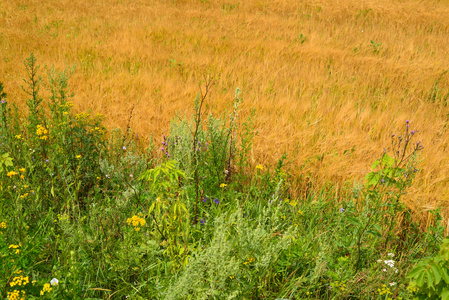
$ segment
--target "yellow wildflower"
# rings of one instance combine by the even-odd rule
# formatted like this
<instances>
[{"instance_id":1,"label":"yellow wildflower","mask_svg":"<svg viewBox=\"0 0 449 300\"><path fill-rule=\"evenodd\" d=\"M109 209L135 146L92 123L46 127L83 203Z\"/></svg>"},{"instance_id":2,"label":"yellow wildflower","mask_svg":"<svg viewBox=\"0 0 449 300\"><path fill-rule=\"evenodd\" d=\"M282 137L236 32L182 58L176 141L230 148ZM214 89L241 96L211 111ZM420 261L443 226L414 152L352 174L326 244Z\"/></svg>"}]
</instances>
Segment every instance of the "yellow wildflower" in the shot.
<instances>
[{"instance_id":1,"label":"yellow wildflower","mask_svg":"<svg viewBox=\"0 0 449 300\"><path fill-rule=\"evenodd\" d=\"M48 135L48 130L44 127L41 125L37 125L36 129L36 133L39 138L43 140L47 140L48 138L47 133Z\"/></svg>"},{"instance_id":2,"label":"yellow wildflower","mask_svg":"<svg viewBox=\"0 0 449 300\"><path fill-rule=\"evenodd\" d=\"M44 295L45 292L50 292L52 289L50 284L49 283L45 283L41 292L40 293L41 296Z\"/></svg>"},{"instance_id":3,"label":"yellow wildflower","mask_svg":"<svg viewBox=\"0 0 449 300\"><path fill-rule=\"evenodd\" d=\"M18 173L14 171L11 171L7 173L7 176L10 177L17 175Z\"/></svg>"},{"instance_id":4,"label":"yellow wildflower","mask_svg":"<svg viewBox=\"0 0 449 300\"><path fill-rule=\"evenodd\" d=\"M0 223L0 229L6 229L7 228L6 221L5 223L4 221Z\"/></svg>"},{"instance_id":5,"label":"yellow wildflower","mask_svg":"<svg viewBox=\"0 0 449 300\"><path fill-rule=\"evenodd\" d=\"M17 285L22 286L22 285L24 286L29 283L29 277L27 276L25 277L21 275L20 276L14 277L12 281L11 283L10 281L10 286L13 287Z\"/></svg>"},{"instance_id":6,"label":"yellow wildflower","mask_svg":"<svg viewBox=\"0 0 449 300\"><path fill-rule=\"evenodd\" d=\"M259 164L259 165L256 166L256 171L258 169L262 171L263 170L263 166Z\"/></svg>"},{"instance_id":7,"label":"yellow wildflower","mask_svg":"<svg viewBox=\"0 0 449 300\"><path fill-rule=\"evenodd\" d=\"M220 183L220 188L223 188L227 186L227 184L223 183L221 185Z\"/></svg>"},{"instance_id":8,"label":"yellow wildflower","mask_svg":"<svg viewBox=\"0 0 449 300\"><path fill-rule=\"evenodd\" d=\"M14 252L12 253L19 254L20 252L20 251L19 247L21 246L19 242L19 245L17 245L13 244L9 245L8 249L14 249L12 251Z\"/></svg>"},{"instance_id":9,"label":"yellow wildflower","mask_svg":"<svg viewBox=\"0 0 449 300\"><path fill-rule=\"evenodd\" d=\"M144 226L146 223L145 219L140 217L136 215L135 215L132 217L127 219L127 222L130 226L131 224L133 225L135 230L138 231L140 230L140 226Z\"/></svg>"},{"instance_id":10,"label":"yellow wildflower","mask_svg":"<svg viewBox=\"0 0 449 300\"><path fill-rule=\"evenodd\" d=\"M7 299L12 300L24 300L25 298L25 291L18 292L20 291L16 290L13 290L15 291L9 292L7 294Z\"/></svg>"},{"instance_id":11,"label":"yellow wildflower","mask_svg":"<svg viewBox=\"0 0 449 300\"><path fill-rule=\"evenodd\" d=\"M22 139L22 136L20 135L15 135L15 138L18 139Z\"/></svg>"},{"instance_id":12,"label":"yellow wildflower","mask_svg":"<svg viewBox=\"0 0 449 300\"><path fill-rule=\"evenodd\" d=\"M76 159L80 159L81 157L81 155L76 155L75 157Z\"/></svg>"}]
</instances>

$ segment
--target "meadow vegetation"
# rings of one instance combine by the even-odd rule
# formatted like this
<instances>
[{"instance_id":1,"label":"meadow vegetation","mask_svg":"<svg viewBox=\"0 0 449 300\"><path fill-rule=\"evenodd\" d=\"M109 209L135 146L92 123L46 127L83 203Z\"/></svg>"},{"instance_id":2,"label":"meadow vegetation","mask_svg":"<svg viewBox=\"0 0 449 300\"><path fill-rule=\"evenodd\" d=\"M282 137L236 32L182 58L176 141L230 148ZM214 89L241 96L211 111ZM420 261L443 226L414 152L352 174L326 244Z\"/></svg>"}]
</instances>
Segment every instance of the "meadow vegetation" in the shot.
<instances>
[{"instance_id":1,"label":"meadow vegetation","mask_svg":"<svg viewBox=\"0 0 449 300\"><path fill-rule=\"evenodd\" d=\"M445 239L448 216L447 124L449 120L449 5L443 1L338 1L253 1L237 2L204 0L168 1L93 1L89 5L78 2L56 1L45 3L33 0L0 2L0 140L0 299L449 299L449 239Z\"/></svg>"},{"instance_id":2,"label":"meadow vegetation","mask_svg":"<svg viewBox=\"0 0 449 300\"><path fill-rule=\"evenodd\" d=\"M391 136L391 151L386 151L373 163L364 183L338 189L335 185L327 184L303 197L291 194L291 176L285 169L286 156L281 157L274 168L260 163L251 170L248 157L253 146L255 113L246 119L240 117L241 91L237 87L230 111L218 117L204 112L213 78L206 75L193 105L194 114L172 119L170 130L161 143L142 144L131 129L108 132L102 124L103 116L89 113L73 113L69 83L72 69L57 70L53 67L47 68L45 77L41 77L35 55L31 54L24 62L26 73L23 89L27 95L27 114L21 118L18 108L7 101L7 95L0 84L1 157L0 164L0 296L4 299L185 299L435 299L449 298L449 240L445 238L439 209L432 212L437 219L436 225L423 231L402 200L419 172L419 154L424 147L416 138L418 131L410 129L410 120L405 121L402 132ZM49 97L40 96L42 86L47 90Z\"/></svg>"}]
</instances>

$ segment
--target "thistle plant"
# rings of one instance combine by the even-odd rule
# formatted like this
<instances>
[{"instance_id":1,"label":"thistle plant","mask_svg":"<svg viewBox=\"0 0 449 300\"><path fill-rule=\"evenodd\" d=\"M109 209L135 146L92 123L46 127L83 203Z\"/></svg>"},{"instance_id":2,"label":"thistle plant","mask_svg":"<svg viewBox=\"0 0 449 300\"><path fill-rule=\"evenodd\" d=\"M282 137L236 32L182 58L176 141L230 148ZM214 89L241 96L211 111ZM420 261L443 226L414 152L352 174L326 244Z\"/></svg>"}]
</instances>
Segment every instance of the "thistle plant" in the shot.
<instances>
[{"instance_id":1,"label":"thistle plant","mask_svg":"<svg viewBox=\"0 0 449 300\"><path fill-rule=\"evenodd\" d=\"M397 229L396 226L397 214L405 209L404 204L400 201L402 196L406 193L406 189L411 186L416 171L418 152L423 149L421 142L412 142L416 135L417 131L409 129L409 119L405 123L405 130L400 136L392 135L391 141L393 156L388 155L386 149L379 159L375 161L371 167L373 171L366 175L365 194L360 203L358 210L354 212L354 215L347 214L347 219L356 229L356 234L357 240L355 270L359 270L362 257L362 244L364 237L368 234L375 238L382 238L386 248L393 235L393 231Z\"/></svg>"}]
</instances>

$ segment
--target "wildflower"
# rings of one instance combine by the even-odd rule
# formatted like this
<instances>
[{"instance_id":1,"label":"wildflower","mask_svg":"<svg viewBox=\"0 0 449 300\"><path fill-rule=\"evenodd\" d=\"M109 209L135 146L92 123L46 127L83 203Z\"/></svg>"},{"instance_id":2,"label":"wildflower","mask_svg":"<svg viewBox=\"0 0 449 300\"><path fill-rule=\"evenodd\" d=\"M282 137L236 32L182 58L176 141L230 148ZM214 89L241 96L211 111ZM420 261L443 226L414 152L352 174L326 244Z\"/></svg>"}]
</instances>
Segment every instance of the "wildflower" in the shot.
<instances>
[{"instance_id":1,"label":"wildflower","mask_svg":"<svg viewBox=\"0 0 449 300\"><path fill-rule=\"evenodd\" d=\"M344 208L340 208L340 212L344 212L345 209Z\"/></svg>"},{"instance_id":2,"label":"wildflower","mask_svg":"<svg viewBox=\"0 0 449 300\"><path fill-rule=\"evenodd\" d=\"M140 226L144 226L146 223L145 219L140 217L136 215L135 215L132 217L127 219L127 223L130 225L132 224L134 227L135 231L139 231L140 230Z\"/></svg>"},{"instance_id":3,"label":"wildflower","mask_svg":"<svg viewBox=\"0 0 449 300\"><path fill-rule=\"evenodd\" d=\"M388 253L387 256L392 257L394 257L394 253Z\"/></svg>"},{"instance_id":4,"label":"wildflower","mask_svg":"<svg viewBox=\"0 0 449 300\"><path fill-rule=\"evenodd\" d=\"M105 177L109 179L110 177L110 175L106 174Z\"/></svg>"},{"instance_id":5,"label":"wildflower","mask_svg":"<svg viewBox=\"0 0 449 300\"><path fill-rule=\"evenodd\" d=\"M15 135L16 140L17 139L21 139L23 137L20 135Z\"/></svg>"},{"instance_id":6,"label":"wildflower","mask_svg":"<svg viewBox=\"0 0 449 300\"><path fill-rule=\"evenodd\" d=\"M48 131L48 130L44 127L41 125L37 125L36 130L36 134L39 138L43 140L47 140L48 136L47 137Z\"/></svg>"},{"instance_id":7,"label":"wildflower","mask_svg":"<svg viewBox=\"0 0 449 300\"><path fill-rule=\"evenodd\" d=\"M7 299L12 300L24 300L25 298L25 291L18 292L20 291L16 290L13 290L12 292L8 292L7 295Z\"/></svg>"},{"instance_id":8,"label":"wildflower","mask_svg":"<svg viewBox=\"0 0 449 300\"><path fill-rule=\"evenodd\" d=\"M122 149L125 150L126 150L126 146L123 146Z\"/></svg>"},{"instance_id":9,"label":"wildflower","mask_svg":"<svg viewBox=\"0 0 449 300\"><path fill-rule=\"evenodd\" d=\"M41 296L44 295L45 292L50 292L52 289L50 284L49 283L45 283L41 292L40 293Z\"/></svg>"},{"instance_id":10,"label":"wildflower","mask_svg":"<svg viewBox=\"0 0 449 300\"><path fill-rule=\"evenodd\" d=\"M10 286L13 287L17 285L22 286L22 285L24 286L29 283L29 277L27 276L25 277L21 275L20 276L14 277L12 281L10 282Z\"/></svg>"},{"instance_id":11,"label":"wildflower","mask_svg":"<svg viewBox=\"0 0 449 300\"><path fill-rule=\"evenodd\" d=\"M218 205L219 204L219 200L216 198L215 197L214 202Z\"/></svg>"},{"instance_id":12,"label":"wildflower","mask_svg":"<svg viewBox=\"0 0 449 300\"><path fill-rule=\"evenodd\" d=\"M205 224L205 218L204 218L200 220L201 225L202 224Z\"/></svg>"},{"instance_id":13,"label":"wildflower","mask_svg":"<svg viewBox=\"0 0 449 300\"><path fill-rule=\"evenodd\" d=\"M7 176L10 177L17 175L18 173L14 171L11 171L7 173Z\"/></svg>"},{"instance_id":14,"label":"wildflower","mask_svg":"<svg viewBox=\"0 0 449 300\"><path fill-rule=\"evenodd\" d=\"M25 168L20 168L19 171L21 172L25 172Z\"/></svg>"},{"instance_id":15,"label":"wildflower","mask_svg":"<svg viewBox=\"0 0 449 300\"><path fill-rule=\"evenodd\" d=\"M75 157L76 159L80 159L81 157L81 155L76 155Z\"/></svg>"},{"instance_id":16,"label":"wildflower","mask_svg":"<svg viewBox=\"0 0 449 300\"><path fill-rule=\"evenodd\" d=\"M227 184L223 183L221 185L220 183L220 188L223 188L227 186Z\"/></svg>"},{"instance_id":17,"label":"wildflower","mask_svg":"<svg viewBox=\"0 0 449 300\"><path fill-rule=\"evenodd\" d=\"M389 266L389 267L394 268L395 261L393 260L386 260L383 262Z\"/></svg>"},{"instance_id":18,"label":"wildflower","mask_svg":"<svg viewBox=\"0 0 449 300\"><path fill-rule=\"evenodd\" d=\"M390 286L392 286L396 285L396 282L393 282L389 283Z\"/></svg>"},{"instance_id":19,"label":"wildflower","mask_svg":"<svg viewBox=\"0 0 449 300\"><path fill-rule=\"evenodd\" d=\"M259 164L259 165L256 166L256 170L260 170L263 171L263 166Z\"/></svg>"},{"instance_id":20,"label":"wildflower","mask_svg":"<svg viewBox=\"0 0 449 300\"><path fill-rule=\"evenodd\" d=\"M13 244L9 245L8 249L12 249L13 253L15 254L19 254L20 252L20 251L19 247L21 246L19 242L19 245L17 245Z\"/></svg>"},{"instance_id":21,"label":"wildflower","mask_svg":"<svg viewBox=\"0 0 449 300\"><path fill-rule=\"evenodd\" d=\"M54 286L58 285L59 284L59 280L55 278L53 278L50 282L51 285Z\"/></svg>"},{"instance_id":22,"label":"wildflower","mask_svg":"<svg viewBox=\"0 0 449 300\"><path fill-rule=\"evenodd\" d=\"M6 229L7 228L6 221L5 223L4 221L0 223L0 229Z\"/></svg>"},{"instance_id":23,"label":"wildflower","mask_svg":"<svg viewBox=\"0 0 449 300\"><path fill-rule=\"evenodd\" d=\"M133 174L130 174L129 177L132 178L133 178Z\"/></svg>"}]
</instances>

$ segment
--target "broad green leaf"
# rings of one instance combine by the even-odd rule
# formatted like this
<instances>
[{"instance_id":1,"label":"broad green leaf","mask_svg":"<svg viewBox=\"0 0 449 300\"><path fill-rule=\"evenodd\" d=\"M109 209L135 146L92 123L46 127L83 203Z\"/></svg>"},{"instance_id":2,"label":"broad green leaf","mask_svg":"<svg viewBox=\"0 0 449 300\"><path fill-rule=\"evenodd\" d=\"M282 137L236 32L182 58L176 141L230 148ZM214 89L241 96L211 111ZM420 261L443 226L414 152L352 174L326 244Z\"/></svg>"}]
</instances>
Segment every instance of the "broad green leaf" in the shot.
<instances>
[{"instance_id":1,"label":"broad green leaf","mask_svg":"<svg viewBox=\"0 0 449 300\"><path fill-rule=\"evenodd\" d=\"M449 275L448 275L446 266L445 265L442 269L442 273L441 273L443 280L447 283L445 284L449 284Z\"/></svg>"},{"instance_id":2,"label":"broad green leaf","mask_svg":"<svg viewBox=\"0 0 449 300\"><path fill-rule=\"evenodd\" d=\"M435 278L434 278L433 274L430 269L427 269L424 273L425 277L427 277L427 286L429 289L433 289L435 288L434 285Z\"/></svg>"},{"instance_id":3,"label":"broad green leaf","mask_svg":"<svg viewBox=\"0 0 449 300\"><path fill-rule=\"evenodd\" d=\"M440 266L436 264L432 264L431 266L434 276L436 286L440 281L441 279L441 271L442 271Z\"/></svg>"},{"instance_id":4,"label":"broad green leaf","mask_svg":"<svg viewBox=\"0 0 449 300\"><path fill-rule=\"evenodd\" d=\"M442 300L449 300L449 289L447 288L443 288L443 289L440 295Z\"/></svg>"},{"instance_id":5,"label":"broad green leaf","mask_svg":"<svg viewBox=\"0 0 449 300\"><path fill-rule=\"evenodd\" d=\"M421 264L419 264L416 266L408 273L407 278L411 279L416 278L425 270L425 267Z\"/></svg>"},{"instance_id":6,"label":"broad green leaf","mask_svg":"<svg viewBox=\"0 0 449 300\"><path fill-rule=\"evenodd\" d=\"M388 155L386 154L384 154L382 158L382 162L387 166L390 167L392 167L394 163L394 159Z\"/></svg>"},{"instance_id":7,"label":"broad green leaf","mask_svg":"<svg viewBox=\"0 0 449 300\"><path fill-rule=\"evenodd\" d=\"M419 273L419 274L416 279L416 283L418 287L423 287L425 280L425 269L423 272Z\"/></svg>"}]
</instances>

